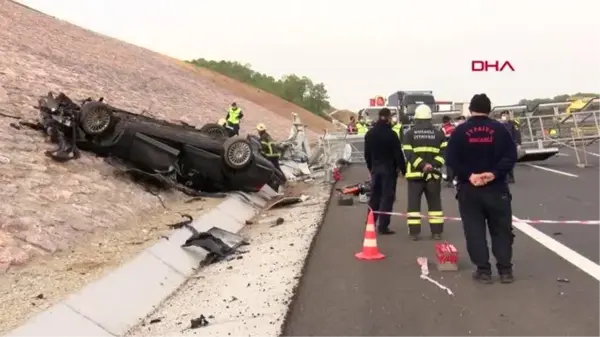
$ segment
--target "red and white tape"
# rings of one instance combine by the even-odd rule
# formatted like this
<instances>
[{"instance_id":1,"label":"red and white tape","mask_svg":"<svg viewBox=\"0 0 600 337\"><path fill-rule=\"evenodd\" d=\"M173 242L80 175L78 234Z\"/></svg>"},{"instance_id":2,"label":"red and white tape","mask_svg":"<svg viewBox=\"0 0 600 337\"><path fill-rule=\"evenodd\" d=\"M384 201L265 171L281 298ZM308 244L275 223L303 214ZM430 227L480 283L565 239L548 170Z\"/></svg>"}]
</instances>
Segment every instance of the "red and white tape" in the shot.
<instances>
[{"instance_id":1,"label":"red and white tape","mask_svg":"<svg viewBox=\"0 0 600 337\"><path fill-rule=\"evenodd\" d=\"M533 224L570 224L593 225L600 225L600 220L546 220L524 219L518 219L522 222ZM442 217L423 215L425 214L419 214L418 218L441 218L445 220L452 221L461 221L461 217L448 217L444 216ZM394 212L387 212L373 211L373 213L378 214L385 214L395 216L408 217L408 213ZM417 217L416 215L411 217Z\"/></svg>"}]
</instances>

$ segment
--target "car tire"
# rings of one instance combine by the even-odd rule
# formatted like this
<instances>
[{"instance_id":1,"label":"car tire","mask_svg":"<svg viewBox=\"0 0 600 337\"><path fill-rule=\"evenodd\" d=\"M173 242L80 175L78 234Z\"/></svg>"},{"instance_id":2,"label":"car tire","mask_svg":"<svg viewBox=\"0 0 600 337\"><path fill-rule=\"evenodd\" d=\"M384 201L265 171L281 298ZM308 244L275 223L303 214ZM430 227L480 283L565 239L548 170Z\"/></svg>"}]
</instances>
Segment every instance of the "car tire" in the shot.
<instances>
[{"instance_id":1,"label":"car tire","mask_svg":"<svg viewBox=\"0 0 600 337\"><path fill-rule=\"evenodd\" d=\"M222 138L228 137L228 134L226 129L222 126L216 123L209 123L202 126L199 131L207 135L216 138L224 137Z\"/></svg>"},{"instance_id":2,"label":"car tire","mask_svg":"<svg viewBox=\"0 0 600 337\"><path fill-rule=\"evenodd\" d=\"M94 136L100 135L106 132L110 128L113 123L113 116L112 111L105 103L95 101L87 103L82 106L79 120L79 124L81 128L87 135Z\"/></svg>"},{"instance_id":3,"label":"car tire","mask_svg":"<svg viewBox=\"0 0 600 337\"><path fill-rule=\"evenodd\" d=\"M252 147L250 143L247 139L240 137L231 137L226 140L223 145L224 153L223 151L223 156L225 163L229 168L238 170L246 167L252 162L253 158L253 152Z\"/></svg>"}]
</instances>

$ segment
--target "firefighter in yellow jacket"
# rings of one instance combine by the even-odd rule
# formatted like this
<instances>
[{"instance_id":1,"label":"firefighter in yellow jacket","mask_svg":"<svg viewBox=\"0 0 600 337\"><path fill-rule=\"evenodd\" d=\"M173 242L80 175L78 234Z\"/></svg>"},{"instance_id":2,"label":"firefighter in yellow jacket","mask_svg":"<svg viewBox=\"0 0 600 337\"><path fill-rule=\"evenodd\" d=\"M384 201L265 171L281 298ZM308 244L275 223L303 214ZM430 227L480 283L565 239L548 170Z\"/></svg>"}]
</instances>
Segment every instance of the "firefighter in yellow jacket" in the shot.
<instances>
[{"instance_id":1,"label":"firefighter in yellow jacket","mask_svg":"<svg viewBox=\"0 0 600 337\"><path fill-rule=\"evenodd\" d=\"M398 122L398 117L394 115L391 120L392 130L397 134L399 139L402 140L402 124Z\"/></svg>"},{"instance_id":2,"label":"firefighter in yellow jacket","mask_svg":"<svg viewBox=\"0 0 600 337\"><path fill-rule=\"evenodd\" d=\"M369 129L365 120L363 116L361 116L360 115L359 120L355 125L356 129L358 135L363 135L363 136L367 133Z\"/></svg>"},{"instance_id":3,"label":"firefighter in yellow jacket","mask_svg":"<svg viewBox=\"0 0 600 337\"><path fill-rule=\"evenodd\" d=\"M416 108L414 117L415 123L403 137L402 148L406 157L407 167L405 177L407 181L407 199L408 203L407 218L407 224L409 228L409 234L412 240L418 240L421 233L421 219L420 215L422 194L424 194L428 205L428 219L430 226L432 239L440 241L443 231L443 217L441 197L441 167L445 164L444 155L447 142L442 131L432 125L432 111L427 105L420 105Z\"/></svg>"},{"instance_id":4,"label":"firefighter in yellow jacket","mask_svg":"<svg viewBox=\"0 0 600 337\"><path fill-rule=\"evenodd\" d=\"M259 123L256 128L258 133L259 139L261 146L261 152L265 158L269 160L277 169L281 171L281 168L279 162L280 156L280 152L272 137L268 134L265 124Z\"/></svg>"}]
</instances>

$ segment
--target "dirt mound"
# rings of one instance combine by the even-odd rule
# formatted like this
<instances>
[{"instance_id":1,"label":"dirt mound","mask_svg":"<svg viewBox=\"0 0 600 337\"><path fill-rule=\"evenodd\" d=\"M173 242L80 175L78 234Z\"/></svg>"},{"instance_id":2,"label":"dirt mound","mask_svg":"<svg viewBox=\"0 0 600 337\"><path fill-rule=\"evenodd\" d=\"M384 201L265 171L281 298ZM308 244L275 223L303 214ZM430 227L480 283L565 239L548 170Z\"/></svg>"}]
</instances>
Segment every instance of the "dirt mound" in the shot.
<instances>
[{"instance_id":1,"label":"dirt mound","mask_svg":"<svg viewBox=\"0 0 600 337\"><path fill-rule=\"evenodd\" d=\"M350 121L350 117L353 116L357 116L357 114L356 113L349 110L338 110L331 114L331 118L332 117L345 124L348 124Z\"/></svg>"},{"instance_id":2,"label":"dirt mound","mask_svg":"<svg viewBox=\"0 0 600 337\"><path fill-rule=\"evenodd\" d=\"M313 130L320 131L325 125L308 112L272 96L203 70L193 71L170 58L66 23L6 0L0 0L0 112L34 119L38 114L30 107L37 102L37 97L51 90L56 92L63 91L73 99L104 96L110 104L136 112L150 107L155 116L170 120L182 119L195 125L214 121L223 115L230 101L237 101L246 111L245 125L249 126L261 122L267 123L276 137L287 137L289 130L289 116L291 111L296 111ZM51 145L43 143L42 135L30 130L15 130L8 125L11 120L0 116L0 197L3 201L0 205L0 267L24 262L37 253L50 253L67 248L88 232L98 229L114 228L143 211L160 207L159 201L136 184L114 177L111 169L99 159L88 155L67 164L55 164L42 154ZM164 198L178 199L180 195L170 194ZM240 95L231 93L239 89Z\"/></svg>"}]
</instances>

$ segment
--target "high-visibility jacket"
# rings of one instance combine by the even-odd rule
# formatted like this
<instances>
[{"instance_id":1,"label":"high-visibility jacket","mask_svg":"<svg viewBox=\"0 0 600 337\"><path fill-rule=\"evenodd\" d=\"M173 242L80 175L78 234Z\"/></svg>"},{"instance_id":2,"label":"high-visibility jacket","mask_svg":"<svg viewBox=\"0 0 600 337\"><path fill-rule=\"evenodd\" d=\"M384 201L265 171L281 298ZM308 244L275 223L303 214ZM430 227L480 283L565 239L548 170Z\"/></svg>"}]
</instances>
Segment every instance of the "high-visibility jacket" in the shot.
<instances>
[{"instance_id":1,"label":"high-visibility jacket","mask_svg":"<svg viewBox=\"0 0 600 337\"><path fill-rule=\"evenodd\" d=\"M433 172L424 174L423 169L426 164L430 164L438 171L445 163L444 155L447 144L446 138L441 130L436 128L428 121L419 121L408 131L404 135L402 148L406 158L407 165L405 177L407 180L426 179L424 180L435 179L440 179L440 174Z\"/></svg>"},{"instance_id":2,"label":"high-visibility jacket","mask_svg":"<svg viewBox=\"0 0 600 337\"><path fill-rule=\"evenodd\" d=\"M397 134L399 138L401 138L402 124L398 123L397 123L392 126L392 130Z\"/></svg>"},{"instance_id":3,"label":"high-visibility jacket","mask_svg":"<svg viewBox=\"0 0 600 337\"><path fill-rule=\"evenodd\" d=\"M265 157L270 158L279 158L280 154L275 145L275 143L269 135L264 135L266 136L260 137L261 151Z\"/></svg>"},{"instance_id":4,"label":"high-visibility jacket","mask_svg":"<svg viewBox=\"0 0 600 337\"><path fill-rule=\"evenodd\" d=\"M368 131L368 127L366 124L366 123L357 122L356 125L357 134L361 135L365 135Z\"/></svg>"},{"instance_id":5,"label":"high-visibility jacket","mask_svg":"<svg viewBox=\"0 0 600 337\"><path fill-rule=\"evenodd\" d=\"M227 123L236 125L240 123L240 121L243 116L243 114L241 108L237 107L235 108L229 108L227 116Z\"/></svg>"}]
</instances>

